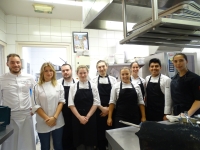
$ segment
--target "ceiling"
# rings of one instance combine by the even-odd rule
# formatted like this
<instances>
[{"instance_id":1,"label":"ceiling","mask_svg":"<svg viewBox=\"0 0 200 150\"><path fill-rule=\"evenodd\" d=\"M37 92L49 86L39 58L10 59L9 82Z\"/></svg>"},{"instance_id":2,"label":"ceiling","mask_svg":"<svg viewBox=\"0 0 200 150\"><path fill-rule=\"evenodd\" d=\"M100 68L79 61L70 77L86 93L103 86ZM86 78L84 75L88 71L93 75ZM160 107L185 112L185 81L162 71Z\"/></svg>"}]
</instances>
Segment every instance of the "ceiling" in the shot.
<instances>
[{"instance_id":1,"label":"ceiling","mask_svg":"<svg viewBox=\"0 0 200 150\"><path fill-rule=\"evenodd\" d=\"M43 18L60 19L64 19L71 20L82 21L82 6L75 6L64 4L59 4L51 2L39 2L39 0L36 1L32 0L0 0L0 9L7 15L12 15L28 17L38 17ZM34 12L33 6L32 5L36 3L52 5L54 6L53 13L51 14L38 13ZM73 1L71 0L60 0L61 1ZM47 1L53 1L51 0L44 0ZM75 2L77 0L73 0Z\"/></svg>"}]
</instances>

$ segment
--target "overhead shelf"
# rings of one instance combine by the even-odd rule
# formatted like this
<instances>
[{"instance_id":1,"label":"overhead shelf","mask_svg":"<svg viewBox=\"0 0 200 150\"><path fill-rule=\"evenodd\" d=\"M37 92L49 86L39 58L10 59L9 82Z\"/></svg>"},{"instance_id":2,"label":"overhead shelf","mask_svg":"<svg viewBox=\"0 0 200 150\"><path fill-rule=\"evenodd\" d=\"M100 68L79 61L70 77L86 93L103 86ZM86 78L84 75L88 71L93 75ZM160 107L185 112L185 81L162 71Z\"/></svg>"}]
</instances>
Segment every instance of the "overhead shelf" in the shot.
<instances>
[{"instance_id":1,"label":"overhead shelf","mask_svg":"<svg viewBox=\"0 0 200 150\"><path fill-rule=\"evenodd\" d=\"M120 44L126 44L153 45L160 46L158 45L181 47L196 48L200 48L200 22L196 21L192 21L176 19L166 18L160 18L144 26L139 29L133 31L131 34L131 31L127 37L120 41Z\"/></svg>"}]
</instances>

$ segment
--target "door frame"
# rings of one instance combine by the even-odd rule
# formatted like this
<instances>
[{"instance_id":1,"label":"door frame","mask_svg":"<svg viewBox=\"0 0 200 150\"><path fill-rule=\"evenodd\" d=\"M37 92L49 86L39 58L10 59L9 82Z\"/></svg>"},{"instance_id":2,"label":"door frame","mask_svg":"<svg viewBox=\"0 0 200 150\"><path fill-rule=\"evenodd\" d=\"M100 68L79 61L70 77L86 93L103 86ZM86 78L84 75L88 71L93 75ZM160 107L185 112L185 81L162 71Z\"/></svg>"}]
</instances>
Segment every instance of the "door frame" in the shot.
<instances>
[{"instance_id":1,"label":"door frame","mask_svg":"<svg viewBox=\"0 0 200 150\"><path fill-rule=\"evenodd\" d=\"M4 74L6 70L6 57L7 57L5 53L6 48L7 44L4 42L0 40L0 44L3 48L2 49L2 57L0 61L1 61L2 64L1 68L2 66L2 74Z\"/></svg>"}]
</instances>

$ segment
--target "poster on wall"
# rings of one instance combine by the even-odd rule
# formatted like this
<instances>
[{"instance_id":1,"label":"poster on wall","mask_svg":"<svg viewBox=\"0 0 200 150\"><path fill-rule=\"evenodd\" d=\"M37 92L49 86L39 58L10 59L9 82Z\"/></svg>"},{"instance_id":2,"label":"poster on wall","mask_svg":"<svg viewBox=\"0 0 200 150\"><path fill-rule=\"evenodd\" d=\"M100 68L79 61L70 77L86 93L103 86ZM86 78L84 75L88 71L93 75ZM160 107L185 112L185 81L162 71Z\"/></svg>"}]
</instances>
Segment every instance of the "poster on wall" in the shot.
<instances>
[{"instance_id":1,"label":"poster on wall","mask_svg":"<svg viewBox=\"0 0 200 150\"><path fill-rule=\"evenodd\" d=\"M88 36L88 32L72 32L73 42L73 49L75 54L77 51L85 50L89 50L89 43Z\"/></svg>"}]
</instances>

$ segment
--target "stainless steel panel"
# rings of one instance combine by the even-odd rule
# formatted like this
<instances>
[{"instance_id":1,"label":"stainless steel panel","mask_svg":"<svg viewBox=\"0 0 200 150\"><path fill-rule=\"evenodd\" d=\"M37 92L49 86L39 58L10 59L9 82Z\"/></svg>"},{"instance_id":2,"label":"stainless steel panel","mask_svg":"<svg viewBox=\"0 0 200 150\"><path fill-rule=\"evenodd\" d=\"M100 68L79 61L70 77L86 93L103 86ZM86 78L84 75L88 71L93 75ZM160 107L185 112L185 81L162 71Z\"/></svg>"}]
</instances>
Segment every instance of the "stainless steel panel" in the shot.
<instances>
[{"instance_id":1,"label":"stainless steel panel","mask_svg":"<svg viewBox=\"0 0 200 150\"><path fill-rule=\"evenodd\" d=\"M199 22L193 21L185 21L176 19L164 18L160 18L155 21L147 25L142 28L135 31L128 36L119 42L122 44L130 44L147 43L144 45L153 45L157 46L161 44L162 45L167 46L188 47L192 47L196 48L200 47L200 39L199 41L200 35L200 29ZM161 35L162 32L162 37Z\"/></svg>"}]
</instances>

